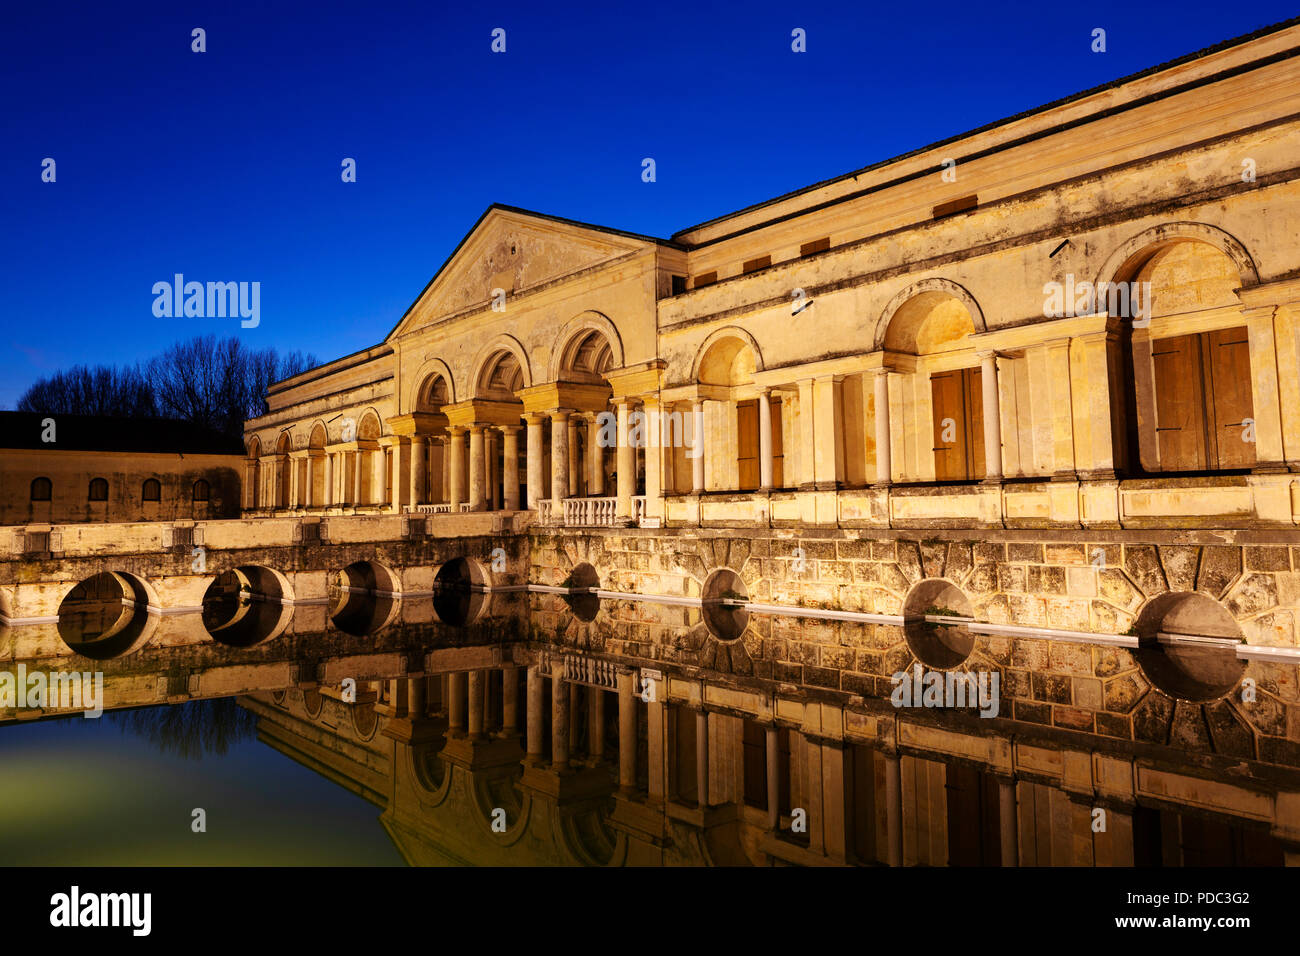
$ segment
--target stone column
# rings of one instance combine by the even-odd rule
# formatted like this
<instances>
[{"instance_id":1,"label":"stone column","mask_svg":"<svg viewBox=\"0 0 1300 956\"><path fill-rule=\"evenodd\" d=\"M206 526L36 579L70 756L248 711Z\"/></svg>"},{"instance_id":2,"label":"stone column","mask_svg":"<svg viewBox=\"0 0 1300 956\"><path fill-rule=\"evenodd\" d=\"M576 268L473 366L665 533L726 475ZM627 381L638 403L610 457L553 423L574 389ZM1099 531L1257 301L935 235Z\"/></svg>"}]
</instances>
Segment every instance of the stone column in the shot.
<instances>
[{"instance_id":1,"label":"stone column","mask_svg":"<svg viewBox=\"0 0 1300 956\"><path fill-rule=\"evenodd\" d=\"M629 402L625 398L617 403L617 433L618 439L616 477L617 496L616 511L616 519L620 521L630 521L632 516L632 499L635 488L636 471L634 450L629 441Z\"/></svg>"},{"instance_id":2,"label":"stone column","mask_svg":"<svg viewBox=\"0 0 1300 956\"><path fill-rule=\"evenodd\" d=\"M486 466L486 476L488 492L486 497L491 510L501 510L501 485L499 471L500 466L499 449L500 444L499 433L495 427L485 431L485 439L487 459Z\"/></svg>"},{"instance_id":3,"label":"stone column","mask_svg":"<svg viewBox=\"0 0 1300 956\"><path fill-rule=\"evenodd\" d=\"M467 680L465 672L456 672L449 675L448 690L448 724L450 736L460 736L465 727L466 691Z\"/></svg>"},{"instance_id":4,"label":"stone column","mask_svg":"<svg viewBox=\"0 0 1300 956\"><path fill-rule=\"evenodd\" d=\"M300 503L299 497L300 493L299 467L298 460L291 458L289 463L290 469L290 505L294 507L298 507Z\"/></svg>"},{"instance_id":5,"label":"stone column","mask_svg":"<svg viewBox=\"0 0 1300 956\"><path fill-rule=\"evenodd\" d=\"M454 426L449 429L450 437L450 481L449 504L452 513L458 512L460 503L465 500L464 481L464 459L465 455L464 438L464 426Z\"/></svg>"},{"instance_id":6,"label":"stone column","mask_svg":"<svg viewBox=\"0 0 1300 956\"><path fill-rule=\"evenodd\" d=\"M513 737L517 730L518 671L513 667L505 667L502 671L502 734Z\"/></svg>"},{"instance_id":7,"label":"stone column","mask_svg":"<svg viewBox=\"0 0 1300 956\"><path fill-rule=\"evenodd\" d=\"M982 351L978 353L981 360L981 374L983 417L983 434L985 449L985 480L996 480L1002 478L1002 473L999 395L996 360L996 353L992 351Z\"/></svg>"},{"instance_id":8,"label":"stone column","mask_svg":"<svg viewBox=\"0 0 1300 956\"><path fill-rule=\"evenodd\" d=\"M364 472L364 462L366 453L358 447L353 453L352 469L353 483L352 503L355 509L363 504Z\"/></svg>"},{"instance_id":9,"label":"stone column","mask_svg":"<svg viewBox=\"0 0 1300 956\"><path fill-rule=\"evenodd\" d=\"M662 804L667 798L666 761L666 746L667 742L665 706L661 696L656 692L654 699L646 704L648 731L648 798L651 803Z\"/></svg>"},{"instance_id":10,"label":"stone column","mask_svg":"<svg viewBox=\"0 0 1300 956\"><path fill-rule=\"evenodd\" d=\"M645 398L643 405L646 426L645 477L646 515L656 517L662 516L662 488L663 442L661 406L657 396Z\"/></svg>"},{"instance_id":11,"label":"stone column","mask_svg":"<svg viewBox=\"0 0 1300 956\"><path fill-rule=\"evenodd\" d=\"M604 704L605 692L597 688L588 688L589 704L589 736L588 747L589 755L597 762L603 761L604 753Z\"/></svg>"},{"instance_id":12,"label":"stone column","mask_svg":"<svg viewBox=\"0 0 1300 956\"><path fill-rule=\"evenodd\" d=\"M334 485L334 455L331 453L326 453L325 461L324 499L323 504L327 507L332 506L336 500Z\"/></svg>"},{"instance_id":13,"label":"stone column","mask_svg":"<svg viewBox=\"0 0 1300 956\"><path fill-rule=\"evenodd\" d=\"M696 457L692 461L692 495L701 495L705 489L705 438L703 433L704 427L704 400L694 400L692 407L692 421L691 426L692 436L695 446Z\"/></svg>"},{"instance_id":14,"label":"stone column","mask_svg":"<svg viewBox=\"0 0 1300 956\"><path fill-rule=\"evenodd\" d=\"M881 369L874 372L875 395L874 400L876 472L875 484L888 484L891 480L891 441L889 403L888 370Z\"/></svg>"},{"instance_id":15,"label":"stone column","mask_svg":"<svg viewBox=\"0 0 1300 956\"><path fill-rule=\"evenodd\" d=\"M766 731L766 779L768 803L768 826L773 831L779 830L780 822L779 791L779 774L778 729L774 726L767 726Z\"/></svg>"},{"instance_id":16,"label":"stone column","mask_svg":"<svg viewBox=\"0 0 1300 956\"><path fill-rule=\"evenodd\" d=\"M389 473L388 465L389 461L389 448L381 447L371 453L373 457L372 478L372 492L370 496L370 504L383 505L386 500L386 480Z\"/></svg>"},{"instance_id":17,"label":"stone column","mask_svg":"<svg viewBox=\"0 0 1300 956\"><path fill-rule=\"evenodd\" d=\"M569 416L567 423L568 477L568 496L575 497L579 496L580 472L578 437L579 422L577 416Z\"/></svg>"},{"instance_id":18,"label":"stone column","mask_svg":"<svg viewBox=\"0 0 1300 956\"><path fill-rule=\"evenodd\" d=\"M696 712L696 761L697 803L699 807L709 807L709 745L708 736L709 724L707 712L701 710Z\"/></svg>"},{"instance_id":19,"label":"stone column","mask_svg":"<svg viewBox=\"0 0 1300 956\"><path fill-rule=\"evenodd\" d=\"M539 665L533 665L527 669L526 703L527 712L526 743L526 751L529 762L539 764L544 758L543 689L541 672Z\"/></svg>"},{"instance_id":20,"label":"stone column","mask_svg":"<svg viewBox=\"0 0 1300 956\"><path fill-rule=\"evenodd\" d=\"M503 464L504 508L508 511L516 511L520 508L518 454L518 425L502 426L503 438Z\"/></svg>"},{"instance_id":21,"label":"stone column","mask_svg":"<svg viewBox=\"0 0 1300 956\"><path fill-rule=\"evenodd\" d=\"M768 492L772 490L774 474L774 452L770 398L770 392L765 389L760 392L758 400L759 421L760 479L759 492Z\"/></svg>"},{"instance_id":22,"label":"stone column","mask_svg":"<svg viewBox=\"0 0 1300 956\"><path fill-rule=\"evenodd\" d=\"M484 674L482 670L472 670L468 676L468 726L469 736L474 739L482 738L484 731Z\"/></svg>"},{"instance_id":23,"label":"stone column","mask_svg":"<svg viewBox=\"0 0 1300 956\"><path fill-rule=\"evenodd\" d=\"M1001 860L1002 867L1017 867L1019 863L1018 842L1018 821L1016 787L1015 779L998 778Z\"/></svg>"},{"instance_id":24,"label":"stone column","mask_svg":"<svg viewBox=\"0 0 1300 956\"><path fill-rule=\"evenodd\" d=\"M635 708L636 699L634 695L634 675L630 672L618 672L617 677L619 708L619 783L620 791L626 794L633 792L636 785L637 716Z\"/></svg>"},{"instance_id":25,"label":"stone column","mask_svg":"<svg viewBox=\"0 0 1300 956\"><path fill-rule=\"evenodd\" d=\"M599 414L593 414L587 419L588 429L588 436L587 447L588 453L589 495L593 497L600 497L604 495L603 449L600 445L599 436L601 430Z\"/></svg>"},{"instance_id":26,"label":"stone column","mask_svg":"<svg viewBox=\"0 0 1300 956\"><path fill-rule=\"evenodd\" d=\"M410 678L408 685L408 716L413 720L426 717L426 706L425 677Z\"/></svg>"},{"instance_id":27,"label":"stone column","mask_svg":"<svg viewBox=\"0 0 1300 956\"><path fill-rule=\"evenodd\" d=\"M442 452L441 459L441 470L440 499L438 503L448 503L450 499L451 479L451 447L450 434L441 437Z\"/></svg>"},{"instance_id":28,"label":"stone column","mask_svg":"<svg viewBox=\"0 0 1300 956\"><path fill-rule=\"evenodd\" d=\"M900 756L894 754L885 754L885 763L886 815L888 848L887 863L891 866L903 866L903 856L902 801Z\"/></svg>"},{"instance_id":29,"label":"stone column","mask_svg":"<svg viewBox=\"0 0 1300 956\"><path fill-rule=\"evenodd\" d=\"M561 675L559 664L555 663L552 675L552 769L561 773L568 769L569 751L569 692Z\"/></svg>"},{"instance_id":30,"label":"stone column","mask_svg":"<svg viewBox=\"0 0 1300 956\"><path fill-rule=\"evenodd\" d=\"M410 502L413 507L422 504L426 504L426 437L422 435L415 435L411 437Z\"/></svg>"},{"instance_id":31,"label":"stone column","mask_svg":"<svg viewBox=\"0 0 1300 956\"><path fill-rule=\"evenodd\" d=\"M483 511L485 506L484 472L485 466L484 432L483 425L475 424L470 427L470 452L469 477L470 481L469 496L470 510L475 511Z\"/></svg>"},{"instance_id":32,"label":"stone column","mask_svg":"<svg viewBox=\"0 0 1300 956\"><path fill-rule=\"evenodd\" d=\"M317 504L314 499L314 466L315 458L310 454L306 457L305 480L305 485L303 497L304 503L304 507L311 508Z\"/></svg>"},{"instance_id":33,"label":"stone column","mask_svg":"<svg viewBox=\"0 0 1300 956\"><path fill-rule=\"evenodd\" d=\"M568 490L568 420L570 409L556 409L551 416L552 440L552 470L551 483L554 518L557 522L563 519L563 500Z\"/></svg>"},{"instance_id":34,"label":"stone column","mask_svg":"<svg viewBox=\"0 0 1300 956\"><path fill-rule=\"evenodd\" d=\"M534 511L542 497L543 475L543 445L542 416L532 413L524 415L526 424L526 459L527 507Z\"/></svg>"}]
</instances>

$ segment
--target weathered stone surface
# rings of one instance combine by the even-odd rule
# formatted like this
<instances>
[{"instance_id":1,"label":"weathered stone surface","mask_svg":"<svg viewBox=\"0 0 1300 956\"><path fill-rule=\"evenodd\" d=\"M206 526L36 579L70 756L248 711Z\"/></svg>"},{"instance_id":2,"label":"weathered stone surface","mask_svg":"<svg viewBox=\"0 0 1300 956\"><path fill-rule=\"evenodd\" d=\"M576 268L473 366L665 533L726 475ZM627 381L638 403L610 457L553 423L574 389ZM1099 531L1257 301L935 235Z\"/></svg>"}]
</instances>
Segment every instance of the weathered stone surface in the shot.
<instances>
[{"instance_id":1,"label":"weathered stone surface","mask_svg":"<svg viewBox=\"0 0 1300 956\"><path fill-rule=\"evenodd\" d=\"M1249 759L1254 757L1254 736L1245 720L1238 714L1234 705L1225 700L1218 700L1205 705L1204 712L1216 753Z\"/></svg>"},{"instance_id":2,"label":"weathered stone surface","mask_svg":"<svg viewBox=\"0 0 1300 956\"><path fill-rule=\"evenodd\" d=\"M1161 565L1170 589L1176 591L1189 591L1194 590L1200 555L1200 549L1192 546L1162 546L1158 548Z\"/></svg>"},{"instance_id":3,"label":"weathered stone surface","mask_svg":"<svg viewBox=\"0 0 1300 956\"><path fill-rule=\"evenodd\" d=\"M921 579L923 575L919 548L916 542L900 541L897 544L897 565L909 583L914 583Z\"/></svg>"},{"instance_id":4,"label":"weathered stone surface","mask_svg":"<svg viewBox=\"0 0 1300 956\"><path fill-rule=\"evenodd\" d=\"M1184 701L1177 701L1170 730L1170 744L1185 750L1203 752L1212 752L1213 747L1201 705Z\"/></svg>"},{"instance_id":5,"label":"weathered stone surface","mask_svg":"<svg viewBox=\"0 0 1300 956\"><path fill-rule=\"evenodd\" d=\"M1277 736L1284 736L1287 731L1287 709L1284 704L1266 693L1256 691L1255 702L1243 702L1238 705L1242 714L1260 733Z\"/></svg>"},{"instance_id":6,"label":"weathered stone surface","mask_svg":"<svg viewBox=\"0 0 1300 956\"><path fill-rule=\"evenodd\" d=\"M953 542L949 544L944 574L949 579L961 585L974 566L973 549L971 542Z\"/></svg>"},{"instance_id":7,"label":"weathered stone surface","mask_svg":"<svg viewBox=\"0 0 1300 956\"><path fill-rule=\"evenodd\" d=\"M1277 594L1274 580L1271 575L1259 573L1247 573L1235 584L1224 602L1230 614L1237 618L1249 616L1269 609L1277 605Z\"/></svg>"},{"instance_id":8,"label":"weathered stone surface","mask_svg":"<svg viewBox=\"0 0 1300 956\"><path fill-rule=\"evenodd\" d=\"M1151 597L1168 590L1155 548L1151 546L1124 546L1124 567L1132 581L1145 596Z\"/></svg>"},{"instance_id":9,"label":"weathered stone surface","mask_svg":"<svg viewBox=\"0 0 1300 956\"><path fill-rule=\"evenodd\" d=\"M1241 549L1237 547L1221 546L1207 546L1202 551L1196 589L1218 598L1241 571Z\"/></svg>"},{"instance_id":10,"label":"weathered stone surface","mask_svg":"<svg viewBox=\"0 0 1300 956\"><path fill-rule=\"evenodd\" d=\"M1145 678L1135 670L1106 681L1104 685L1105 706L1107 710L1118 713L1128 713L1150 688ZM1147 695L1161 697L1164 695Z\"/></svg>"},{"instance_id":11,"label":"weathered stone surface","mask_svg":"<svg viewBox=\"0 0 1300 956\"><path fill-rule=\"evenodd\" d=\"M1167 744L1174 707L1173 702L1162 694L1154 693L1147 695L1133 714L1133 725L1135 739L1160 744ZM1119 678L1119 682L1128 678Z\"/></svg>"},{"instance_id":12,"label":"weathered stone surface","mask_svg":"<svg viewBox=\"0 0 1300 956\"><path fill-rule=\"evenodd\" d=\"M1144 597L1122 570L1108 568L1100 571L1098 576L1101 597L1111 604L1123 609L1134 611L1143 603Z\"/></svg>"},{"instance_id":13,"label":"weathered stone surface","mask_svg":"<svg viewBox=\"0 0 1300 956\"><path fill-rule=\"evenodd\" d=\"M920 550L922 569L925 577L930 578L944 577L947 554L947 543L943 541L921 541Z\"/></svg>"},{"instance_id":14,"label":"weathered stone surface","mask_svg":"<svg viewBox=\"0 0 1300 956\"><path fill-rule=\"evenodd\" d=\"M1070 678L1058 675L1041 673L1033 673L1031 680L1034 699L1047 702L1061 704L1068 704L1072 703L1071 683Z\"/></svg>"},{"instance_id":15,"label":"weathered stone surface","mask_svg":"<svg viewBox=\"0 0 1300 956\"><path fill-rule=\"evenodd\" d=\"M1291 571L1290 556L1287 548L1280 546L1248 546L1244 549L1245 568L1249 571Z\"/></svg>"},{"instance_id":16,"label":"weathered stone surface","mask_svg":"<svg viewBox=\"0 0 1300 956\"><path fill-rule=\"evenodd\" d=\"M1069 729L1091 733L1094 729L1094 714L1090 711L1068 706L1056 706L1052 708L1053 725Z\"/></svg>"},{"instance_id":17,"label":"weathered stone surface","mask_svg":"<svg viewBox=\"0 0 1300 956\"><path fill-rule=\"evenodd\" d=\"M1007 546L1007 561L1014 563L1024 563L1043 564L1043 544L1028 542L1009 542Z\"/></svg>"}]
</instances>

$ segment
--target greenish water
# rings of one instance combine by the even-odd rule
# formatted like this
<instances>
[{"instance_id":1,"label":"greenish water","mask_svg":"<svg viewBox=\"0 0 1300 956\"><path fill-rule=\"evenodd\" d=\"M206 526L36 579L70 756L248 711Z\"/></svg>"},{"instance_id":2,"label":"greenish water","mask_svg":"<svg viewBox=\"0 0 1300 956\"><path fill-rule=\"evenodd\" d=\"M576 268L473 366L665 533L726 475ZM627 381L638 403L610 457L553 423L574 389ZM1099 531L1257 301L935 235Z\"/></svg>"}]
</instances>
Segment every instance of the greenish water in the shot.
<instances>
[{"instance_id":1,"label":"greenish water","mask_svg":"<svg viewBox=\"0 0 1300 956\"><path fill-rule=\"evenodd\" d=\"M72 718L7 724L0 734L0 865L400 865L404 863L379 822L380 809L254 739L252 716L228 699L105 714L101 719ZM206 811L206 833L192 831L192 811L198 807Z\"/></svg>"}]
</instances>

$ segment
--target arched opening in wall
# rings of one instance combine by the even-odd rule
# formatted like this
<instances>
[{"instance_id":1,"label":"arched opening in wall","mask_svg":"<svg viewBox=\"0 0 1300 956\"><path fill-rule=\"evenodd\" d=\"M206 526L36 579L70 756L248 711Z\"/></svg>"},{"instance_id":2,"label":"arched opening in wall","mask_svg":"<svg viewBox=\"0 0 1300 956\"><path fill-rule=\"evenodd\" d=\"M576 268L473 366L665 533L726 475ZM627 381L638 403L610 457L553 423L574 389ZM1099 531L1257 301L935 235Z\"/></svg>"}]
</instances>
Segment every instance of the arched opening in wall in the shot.
<instances>
[{"instance_id":1,"label":"arched opening in wall","mask_svg":"<svg viewBox=\"0 0 1300 956\"><path fill-rule=\"evenodd\" d=\"M606 375L614 366L614 351L604 332L597 329L581 329L562 347L558 381L593 387L591 403L577 409L580 415L595 416L582 419L574 434L574 460L579 463L572 481L579 497L606 497L615 494L617 450L611 443L600 441L602 415L613 414L609 406L612 389Z\"/></svg>"},{"instance_id":2,"label":"arched opening in wall","mask_svg":"<svg viewBox=\"0 0 1300 956\"><path fill-rule=\"evenodd\" d=\"M245 490L244 499L247 507L251 510L259 509L262 505L261 489L261 442L257 436L252 436L248 446L248 458L245 468L245 482L247 486Z\"/></svg>"},{"instance_id":3,"label":"arched opening in wall","mask_svg":"<svg viewBox=\"0 0 1300 956\"><path fill-rule=\"evenodd\" d=\"M93 502L107 502L108 494L109 487L106 479L97 477L91 480L88 489L88 501Z\"/></svg>"},{"instance_id":4,"label":"arched opening in wall","mask_svg":"<svg viewBox=\"0 0 1300 956\"><path fill-rule=\"evenodd\" d=\"M884 349L917 357L915 375L929 385L918 390L917 420L911 423L917 433L932 435L930 462L923 453L916 462L903 461L903 470L922 480L932 476L935 481L959 481L981 479L986 476L982 371L968 337L976 331L975 319L966 303L950 292L936 290L917 293L900 306L889 321L884 340Z\"/></svg>"},{"instance_id":5,"label":"arched opening in wall","mask_svg":"<svg viewBox=\"0 0 1300 956\"><path fill-rule=\"evenodd\" d=\"M415 491L420 503L444 504L450 501L450 436L445 406L451 404L452 395L450 385L444 374L435 372L426 376L416 393L416 411L428 418L419 433L427 439L419 448L424 457L424 484ZM397 473L396 466L391 460L388 472L389 488Z\"/></svg>"},{"instance_id":6,"label":"arched opening in wall","mask_svg":"<svg viewBox=\"0 0 1300 956\"><path fill-rule=\"evenodd\" d=\"M334 576L329 588L331 621L340 631L355 636L364 636L375 633L390 623L398 614L401 595L400 581L393 571L375 562L359 561L348 566Z\"/></svg>"},{"instance_id":7,"label":"arched opening in wall","mask_svg":"<svg viewBox=\"0 0 1300 956\"><path fill-rule=\"evenodd\" d=\"M477 619L485 605L483 589L486 584L486 577L477 562L464 558L456 558L442 565L435 577L433 606L437 619L454 626L465 626Z\"/></svg>"},{"instance_id":8,"label":"arched opening in wall","mask_svg":"<svg viewBox=\"0 0 1300 956\"><path fill-rule=\"evenodd\" d=\"M917 659L931 668L946 670L957 667L969 657L974 648L975 640L967 624L959 619L970 619L973 613L970 600L957 586L943 579L926 579L914 585L904 602L904 633L908 646ZM927 616L947 618L943 621L927 621Z\"/></svg>"},{"instance_id":9,"label":"arched opening in wall","mask_svg":"<svg viewBox=\"0 0 1300 956\"><path fill-rule=\"evenodd\" d=\"M1105 290L1099 290L1096 308L1124 318L1119 330L1126 392L1120 398L1128 437L1127 460L1146 473L1244 471L1257 464L1253 381L1248 330L1236 291L1244 283L1236 265L1227 254L1208 242L1182 239L1151 244L1128 259Z\"/></svg>"},{"instance_id":10,"label":"arched opening in wall","mask_svg":"<svg viewBox=\"0 0 1300 956\"><path fill-rule=\"evenodd\" d=\"M52 481L47 477L37 477L32 480L30 486L30 500L33 502L47 502L51 501L52 495Z\"/></svg>"},{"instance_id":11,"label":"arched opening in wall","mask_svg":"<svg viewBox=\"0 0 1300 956\"><path fill-rule=\"evenodd\" d=\"M741 577L730 569L724 568L713 571L706 580L702 593L702 615L709 632L720 641L729 642L739 640L747 627L750 615L745 606L749 603L749 596Z\"/></svg>"},{"instance_id":12,"label":"arched opening in wall","mask_svg":"<svg viewBox=\"0 0 1300 956\"><path fill-rule=\"evenodd\" d=\"M1170 592L1152 599L1140 612L1135 627L1139 640L1134 656L1143 672L1154 686L1171 697L1194 702L1205 702L1219 699L1230 693L1240 681L1247 664L1236 656L1236 648L1244 641L1241 629L1226 609L1211 597L1193 592Z\"/></svg>"},{"instance_id":13,"label":"arched opening in wall","mask_svg":"<svg viewBox=\"0 0 1300 956\"><path fill-rule=\"evenodd\" d=\"M355 503L360 506L381 505L390 499L391 490L388 479L384 452L378 442L383 430L377 414L371 410L362 415L356 432L356 449L357 461L354 480Z\"/></svg>"},{"instance_id":14,"label":"arched opening in wall","mask_svg":"<svg viewBox=\"0 0 1300 956\"><path fill-rule=\"evenodd\" d=\"M275 451L276 457L272 472L274 484L272 492L273 496L271 507L287 507L291 505L291 478L289 453L292 449L292 437L290 431L286 430L280 433L277 439Z\"/></svg>"},{"instance_id":15,"label":"arched opening in wall","mask_svg":"<svg viewBox=\"0 0 1300 956\"><path fill-rule=\"evenodd\" d=\"M474 398L476 414L484 424L481 439L483 445L481 482L483 490L483 508L497 511L505 506L505 428L515 429L517 451L513 465L521 489L525 486L527 470L524 455L527 437L522 440L524 405L515 393L525 387L525 377L518 358L509 350L502 350L490 357L485 363L475 385ZM466 499L470 501L475 477L469 473L475 466L473 450L478 439L468 430L461 440L468 442L464 459L467 472L464 486Z\"/></svg>"},{"instance_id":16,"label":"arched opening in wall","mask_svg":"<svg viewBox=\"0 0 1300 956\"><path fill-rule=\"evenodd\" d=\"M695 421L683 421L683 431L691 435L693 448L682 442L672 442L671 465L671 487L679 493L691 493L695 453L705 451L697 445L708 435L709 449L736 447L736 462L719 460L706 454L705 487L711 490L756 490L761 484L761 421L754 383L757 357L749 342L737 335L724 335L709 345L698 361L697 380L710 396L702 405L701 434L695 435ZM780 413L773 407L777 417L771 422L774 449L781 447ZM683 411L686 419L692 419L694 409L688 408Z\"/></svg>"},{"instance_id":17,"label":"arched opening in wall","mask_svg":"<svg viewBox=\"0 0 1300 956\"><path fill-rule=\"evenodd\" d=\"M286 578L271 569L259 566L241 566L222 572L209 586L202 601L202 622L210 635L217 643L238 648L252 647L277 637L285 630L292 615L292 598Z\"/></svg>"},{"instance_id":18,"label":"arched opening in wall","mask_svg":"<svg viewBox=\"0 0 1300 956\"><path fill-rule=\"evenodd\" d=\"M158 623L158 615L149 613L151 595L143 581L130 574L118 572L101 572L79 583L60 604L57 629L62 640L77 654L95 660L107 660L131 654L147 643Z\"/></svg>"},{"instance_id":19,"label":"arched opening in wall","mask_svg":"<svg viewBox=\"0 0 1300 956\"><path fill-rule=\"evenodd\" d=\"M575 566L566 579L565 585L571 591L563 597L574 616L583 622L589 622L595 619L599 611L600 600L595 592L599 587L599 578L593 566L584 562Z\"/></svg>"}]
</instances>

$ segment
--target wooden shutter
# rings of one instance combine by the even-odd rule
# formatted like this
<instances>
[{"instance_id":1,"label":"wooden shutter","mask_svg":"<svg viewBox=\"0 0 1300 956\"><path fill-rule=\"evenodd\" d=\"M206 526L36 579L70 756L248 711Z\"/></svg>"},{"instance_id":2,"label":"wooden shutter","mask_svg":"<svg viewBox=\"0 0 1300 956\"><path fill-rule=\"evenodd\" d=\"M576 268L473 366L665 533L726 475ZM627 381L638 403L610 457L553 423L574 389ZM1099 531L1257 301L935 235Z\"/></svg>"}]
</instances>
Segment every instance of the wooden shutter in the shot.
<instances>
[{"instance_id":1,"label":"wooden shutter","mask_svg":"<svg viewBox=\"0 0 1300 956\"><path fill-rule=\"evenodd\" d=\"M1247 442L1245 421L1254 418L1247 328L1242 327L1205 333L1202 345L1206 359L1208 392L1213 398L1207 405L1213 425L1210 443L1212 467L1223 469L1248 468L1256 463L1256 446L1253 440ZM1254 438L1253 427L1249 438Z\"/></svg>"},{"instance_id":2,"label":"wooden shutter","mask_svg":"<svg viewBox=\"0 0 1300 956\"><path fill-rule=\"evenodd\" d=\"M774 488L785 488L784 475L782 404L779 400L773 400L771 404L771 413L773 457L773 476L772 480Z\"/></svg>"},{"instance_id":3,"label":"wooden shutter","mask_svg":"<svg viewBox=\"0 0 1300 956\"><path fill-rule=\"evenodd\" d=\"M766 809L768 805L766 752L766 728L752 720L744 720L742 737L743 749L744 802L748 805L762 809Z\"/></svg>"},{"instance_id":4,"label":"wooden shutter","mask_svg":"<svg viewBox=\"0 0 1300 956\"><path fill-rule=\"evenodd\" d=\"M1158 459L1160 470L1200 470L1207 467L1207 463L1201 354L1201 338L1197 333L1153 341L1153 355Z\"/></svg>"},{"instance_id":5,"label":"wooden shutter","mask_svg":"<svg viewBox=\"0 0 1300 956\"><path fill-rule=\"evenodd\" d=\"M936 480L963 480L967 478L966 418L964 409L963 380L960 370L931 374L933 422L933 448ZM953 441L944 441L944 434L947 429ZM951 421L951 429L946 428L945 423Z\"/></svg>"},{"instance_id":6,"label":"wooden shutter","mask_svg":"<svg viewBox=\"0 0 1300 956\"><path fill-rule=\"evenodd\" d=\"M966 368L931 375L933 411L935 470L936 480L965 480L984 477L985 461L983 439L982 384L980 368ZM943 442L944 422L947 418L953 421L954 442Z\"/></svg>"},{"instance_id":7,"label":"wooden shutter","mask_svg":"<svg viewBox=\"0 0 1300 956\"><path fill-rule=\"evenodd\" d=\"M740 490L753 490L759 488L759 452L758 409L756 399L738 403L737 408L738 438L738 467L739 477L738 486Z\"/></svg>"}]
</instances>

